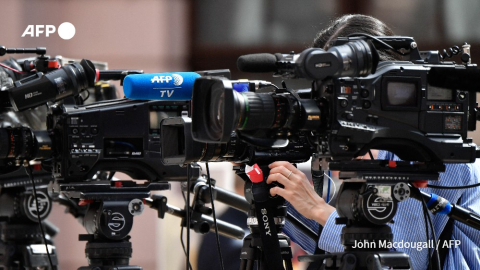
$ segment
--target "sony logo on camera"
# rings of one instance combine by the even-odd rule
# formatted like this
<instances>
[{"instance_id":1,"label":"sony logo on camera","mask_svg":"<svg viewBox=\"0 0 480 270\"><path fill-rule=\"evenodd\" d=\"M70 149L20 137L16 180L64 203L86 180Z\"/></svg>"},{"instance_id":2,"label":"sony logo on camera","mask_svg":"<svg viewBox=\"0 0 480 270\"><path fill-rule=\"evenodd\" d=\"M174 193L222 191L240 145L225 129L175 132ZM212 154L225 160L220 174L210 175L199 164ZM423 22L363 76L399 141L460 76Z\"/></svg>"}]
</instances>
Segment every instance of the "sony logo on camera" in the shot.
<instances>
[{"instance_id":1,"label":"sony logo on camera","mask_svg":"<svg viewBox=\"0 0 480 270\"><path fill-rule=\"evenodd\" d=\"M55 33L57 29L54 25L28 25L24 31L21 37L29 36L32 37L39 37L43 35L44 33L45 37L47 37L51 36L50 35ZM58 34L62 39L67 40L72 39L75 34L76 30L73 24L68 22L63 22L65 23L60 24L58 28Z\"/></svg>"},{"instance_id":2,"label":"sony logo on camera","mask_svg":"<svg viewBox=\"0 0 480 270\"><path fill-rule=\"evenodd\" d=\"M264 226L266 231L265 234L271 236L271 231L269 226L267 213L267 209L263 208L262 210L261 208L261 212L263 216L262 217L262 221L264 222Z\"/></svg>"}]
</instances>

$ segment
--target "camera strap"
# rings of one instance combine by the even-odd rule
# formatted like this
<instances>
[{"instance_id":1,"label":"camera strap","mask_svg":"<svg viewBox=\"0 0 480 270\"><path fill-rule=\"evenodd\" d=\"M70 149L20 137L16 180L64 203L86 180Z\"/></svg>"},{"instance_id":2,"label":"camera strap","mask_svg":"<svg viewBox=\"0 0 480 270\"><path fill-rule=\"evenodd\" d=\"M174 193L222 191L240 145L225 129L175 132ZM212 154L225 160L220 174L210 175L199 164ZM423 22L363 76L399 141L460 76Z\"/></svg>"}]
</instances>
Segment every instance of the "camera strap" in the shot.
<instances>
[{"instance_id":1,"label":"camera strap","mask_svg":"<svg viewBox=\"0 0 480 270\"><path fill-rule=\"evenodd\" d=\"M277 232L274 218L275 206L271 204L269 189L263 177L263 173L259 172L260 168L256 164L253 169L256 170L256 178L249 172L250 179L253 183L252 187L252 191L255 208L255 212L261 239L262 240L263 256L265 260L265 264L266 268L271 270L284 269L280 246Z\"/></svg>"}]
</instances>

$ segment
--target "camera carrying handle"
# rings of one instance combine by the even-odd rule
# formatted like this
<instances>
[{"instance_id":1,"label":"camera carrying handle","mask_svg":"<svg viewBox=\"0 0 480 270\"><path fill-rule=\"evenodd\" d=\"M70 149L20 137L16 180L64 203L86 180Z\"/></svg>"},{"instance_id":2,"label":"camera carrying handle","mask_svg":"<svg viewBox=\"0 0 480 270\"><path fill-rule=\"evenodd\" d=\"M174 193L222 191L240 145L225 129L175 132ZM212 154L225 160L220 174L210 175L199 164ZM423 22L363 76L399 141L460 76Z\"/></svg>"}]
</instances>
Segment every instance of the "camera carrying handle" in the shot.
<instances>
[{"instance_id":1,"label":"camera carrying handle","mask_svg":"<svg viewBox=\"0 0 480 270\"><path fill-rule=\"evenodd\" d=\"M32 53L40 55L42 55L46 54L46 49L45 47L29 48L7 48L4 46L0 46L0 56L4 56L6 54L13 54Z\"/></svg>"}]
</instances>

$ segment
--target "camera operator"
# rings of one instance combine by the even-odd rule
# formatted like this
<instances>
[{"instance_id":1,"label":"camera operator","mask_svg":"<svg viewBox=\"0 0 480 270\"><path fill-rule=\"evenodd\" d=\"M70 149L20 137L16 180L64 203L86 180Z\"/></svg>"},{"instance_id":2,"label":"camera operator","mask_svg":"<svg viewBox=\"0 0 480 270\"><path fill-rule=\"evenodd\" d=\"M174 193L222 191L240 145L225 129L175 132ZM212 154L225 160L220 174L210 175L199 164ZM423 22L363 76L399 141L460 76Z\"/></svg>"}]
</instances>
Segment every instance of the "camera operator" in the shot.
<instances>
[{"instance_id":1,"label":"camera operator","mask_svg":"<svg viewBox=\"0 0 480 270\"><path fill-rule=\"evenodd\" d=\"M316 230L319 224L323 226L318 243L314 243L289 224L284 228L284 232L308 252L313 254L317 244L319 248L328 252L343 252L344 247L340 244L341 225L336 225L335 220L338 216L336 210L315 193L313 187L303 173L290 163L281 161L270 164L270 174L267 183L278 182L285 188L275 187L270 190L271 196L280 195L289 202L289 212L293 213ZM478 269L480 265L480 235L477 230L462 223L451 220L445 215L431 215L432 220L436 235L440 239L459 240L460 245L442 249L443 243L438 244L440 262L444 269ZM327 50L336 38L347 36L353 33L364 33L374 36L384 36L393 35L392 30L382 22L374 18L363 15L346 15L334 21L328 28L319 33L314 42L313 47L318 47ZM408 242L427 243L434 237L431 233L427 240L425 229L424 214L421 202L413 199L409 199L398 204L398 210L391 228L394 236L393 242ZM446 171L440 174L440 181L430 181L431 184L446 186L463 186L480 183L480 162L468 164L446 164ZM438 194L448 200L474 212L480 213L480 192L479 188L467 189L441 189L425 188L425 192ZM428 254L428 248L397 248L397 251L405 252L411 258L413 269L417 270L430 268L439 269L441 267L429 265ZM398 158L389 152L379 151L378 159L398 160ZM380 51L380 56L382 61L395 59L395 54L387 51Z\"/></svg>"}]
</instances>

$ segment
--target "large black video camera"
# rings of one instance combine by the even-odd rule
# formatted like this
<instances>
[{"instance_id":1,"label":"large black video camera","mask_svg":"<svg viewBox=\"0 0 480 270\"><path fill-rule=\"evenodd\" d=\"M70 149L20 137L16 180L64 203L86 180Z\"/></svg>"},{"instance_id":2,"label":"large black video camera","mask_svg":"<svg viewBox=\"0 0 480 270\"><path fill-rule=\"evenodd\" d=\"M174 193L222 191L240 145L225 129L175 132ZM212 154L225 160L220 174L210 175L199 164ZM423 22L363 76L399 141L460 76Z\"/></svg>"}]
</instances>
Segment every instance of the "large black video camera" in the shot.
<instances>
[{"instance_id":1,"label":"large black video camera","mask_svg":"<svg viewBox=\"0 0 480 270\"><path fill-rule=\"evenodd\" d=\"M135 179L143 179L151 181L169 180L167 181L185 180L186 170L176 166L161 166L160 137L160 123L164 118L180 116L189 106L189 102L183 101L138 101L122 99L81 106L63 105L54 108L48 119L48 127L53 137L54 150L52 168L54 177L69 182L80 182L93 177L97 171L114 171L123 172ZM173 142L178 138L169 138Z\"/></svg>"},{"instance_id":2,"label":"large black video camera","mask_svg":"<svg viewBox=\"0 0 480 270\"><path fill-rule=\"evenodd\" d=\"M192 131L194 139L206 143L228 143L231 132L235 131L264 147L300 134L306 135L308 143L315 146L315 152L318 156L331 158L331 169L350 171L366 170L354 162L349 163L353 158L364 155L371 149L380 149L393 152L405 161L418 161L426 164L420 171L441 172L443 163L473 162L478 157L476 146L467 136L467 131L475 129L477 117L476 96L473 92L480 87L480 73L476 64L469 64L469 51L465 51L462 57L464 64L460 65L442 60L438 51L420 52L411 37L362 37L339 38L334 46L328 51L314 48L308 49L299 54L261 54L242 56L237 63L241 71L258 72L274 71L275 75L285 78L305 78L313 81L310 93L296 92L286 87L265 93L246 92L240 93L234 90L231 82L223 78L203 77L196 80L193 93ZM390 50L403 56L405 61L379 61L377 48ZM380 164L379 170L386 164Z\"/></svg>"}]
</instances>

